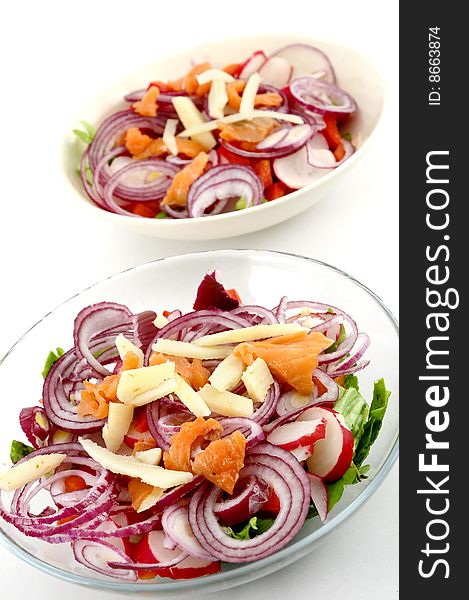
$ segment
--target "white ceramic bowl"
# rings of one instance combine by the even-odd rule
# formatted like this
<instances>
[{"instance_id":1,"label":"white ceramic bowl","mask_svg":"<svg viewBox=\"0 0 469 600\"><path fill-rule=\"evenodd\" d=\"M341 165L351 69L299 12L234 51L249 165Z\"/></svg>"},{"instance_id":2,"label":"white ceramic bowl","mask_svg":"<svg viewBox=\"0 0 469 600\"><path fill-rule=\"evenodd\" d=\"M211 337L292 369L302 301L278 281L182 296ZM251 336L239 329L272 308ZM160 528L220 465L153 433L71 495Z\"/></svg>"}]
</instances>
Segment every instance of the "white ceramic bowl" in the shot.
<instances>
[{"instance_id":1,"label":"white ceramic bowl","mask_svg":"<svg viewBox=\"0 0 469 600\"><path fill-rule=\"evenodd\" d=\"M349 131L360 135L363 143L354 155L340 166L308 186L277 200L248 209L209 217L181 219L160 219L136 218L113 214L96 207L86 196L76 171L82 149L72 134L68 134L64 142L62 152L64 173L72 189L72 194L90 213L90 218L100 217L143 234L169 239L196 240L217 239L249 233L278 224L298 214L311 206L327 195L338 179L350 171L371 144L382 116L384 101L384 89L380 74L370 59L350 48L338 44L289 35L274 35L233 39L189 49L177 55L160 59L135 71L96 96L94 100L78 114L67 130L71 131L82 119L97 125L109 114L125 106L123 96L133 90L140 89L156 78L163 80L176 78L187 71L192 61L210 60L216 63L230 63L245 60L253 50L262 49L268 53L288 43L301 42L312 44L323 50L329 57L335 69L339 85L353 96L357 102L359 110L350 123Z\"/></svg>"},{"instance_id":2,"label":"white ceramic bowl","mask_svg":"<svg viewBox=\"0 0 469 600\"><path fill-rule=\"evenodd\" d=\"M367 460L371 467L367 479L356 485L346 487L343 497L322 525L318 518L308 520L294 539L275 554L251 563L224 564L221 572L200 579L174 581L161 579L128 583L103 577L75 562L68 544L51 545L38 539L26 537L0 519L0 542L22 560L61 579L114 593L131 592L153 597L182 596L226 589L268 574L291 563L314 549L369 498L386 476L398 455L399 382L398 377L398 343L397 324L389 311L371 291L350 276L330 266L315 260L283 253L254 250L218 250L169 258L144 264L108 278L78 294L51 312L25 334L0 361L0 388L5 401L2 405L2 435L0 439L0 461L6 461L12 439L25 439L17 422L20 409L38 402L42 384L41 373L45 357L53 346L71 347L73 320L80 309L95 302L106 300L124 303L135 312L147 309L179 308L190 311L196 288L205 272L220 268L224 284L239 290L244 302L272 307L286 294L292 299L309 299L325 302L343 308L355 318L360 330L368 333L372 342L366 354L371 363L359 376L361 393L370 400L374 381L382 376L392 393L381 432ZM375 548L379 550L380 538L377 530ZM21 393L17 392L21 380Z\"/></svg>"}]
</instances>

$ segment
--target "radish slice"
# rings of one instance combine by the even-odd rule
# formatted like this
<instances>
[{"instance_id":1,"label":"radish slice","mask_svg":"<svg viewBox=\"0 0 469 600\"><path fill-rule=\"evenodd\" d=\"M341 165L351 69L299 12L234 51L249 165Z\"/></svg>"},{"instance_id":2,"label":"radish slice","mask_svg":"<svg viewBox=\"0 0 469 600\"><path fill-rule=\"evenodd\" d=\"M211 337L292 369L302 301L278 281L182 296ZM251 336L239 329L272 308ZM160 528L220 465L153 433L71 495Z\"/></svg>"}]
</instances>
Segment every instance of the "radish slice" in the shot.
<instances>
[{"instance_id":1,"label":"radish slice","mask_svg":"<svg viewBox=\"0 0 469 600\"><path fill-rule=\"evenodd\" d=\"M331 170L323 168L319 169L308 164L307 145L305 145L296 152L284 157L273 160L273 168L276 176L288 187L292 189L299 189L313 183L318 179Z\"/></svg>"},{"instance_id":2,"label":"radish slice","mask_svg":"<svg viewBox=\"0 0 469 600\"><path fill-rule=\"evenodd\" d=\"M294 421L278 427L271 432L267 438L269 442L291 452L299 462L306 460L314 453L314 447L316 442L324 438L326 433L326 423L325 419L318 418L318 419L306 421Z\"/></svg>"},{"instance_id":3,"label":"radish slice","mask_svg":"<svg viewBox=\"0 0 469 600\"><path fill-rule=\"evenodd\" d=\"M311 498L322 522L326 520L328 512L328 490L325 484L323 479L313 474L309 473L307 475L310 481L311 489Z\"/></svg>"},{"instance_id":4,"label":"radish slice","mask_svg":"<svg viewBox=\"0 0 469 600\"><path fill-rule=\"evenodd\" d=\"M284 58L277 56L272 56L266 60L259 70L258 73L264 83L280 88L284 87L290 82L293 72L293 68L289 62Z\"/></svg>"},{"instance_id":5,"label":"radish slice","mask_svg":"<svg viewBox=\"0 0 469 600\"><path fill-rule=\"evenodd\" d=\"M322 134L318 133L310 141L307 146L307 162L313 167L325 169L335 168L340 165L354 153L354 148L352 144L343 138L342 141L345 153L341 160L337 161L332 151L330 151L326 140Z\"/></svg>"},{"instance_id":6,"label":"radish slice","mask_svg":"<svg viewBox=\"0 0 469 600\"><path fill-rule=\"evenodd\" d=\"M325 419L321 418L305 421L294 421L278 427L267 436L267 440L274 445L279 446L287 450L292 450L301 446L311 446L318 439L324 438L325 434Z\"/></svg>"},{"instance_id":7,"label":"radish slice","mask_svg":"<svg viewBox=\"0 0 469 600\"><path fill-rule=\"evenodd\" d=\"M248 59L244 64L241 71L239 75L240 79L246 79L250 77L254 73L258 72L262 65L267 61L267 57L263 51L255 51Z\"/></svg>"},{"instance_id":8,"label":"radish slice","mask_svg":"<svg viewBox=\"0 0 469 600\"><path fill-rule=\"evenodd\" d=\"M305 75L315 74L320 71L324 71L323 79L330 82L335 83L336 79L335 73L329 58L319 49L310 45L301 43L295 43L284 46L276 51L273 56L283 58L293 66L293 70L292 77L296 78Z\"/></svg>"},{"instance_id":9,"label":"radish slice","mask_svg":"<svg viewBox=\"0 0 469 600\"><path fill-rule=\"evenodd\" d=\"M341 415L332 409L320 407L312 407L304 412L298 417L298 421L315 420L319 418L324 418L326 422L326 428L325 437L317 441L315 444L313 455L307 459L307 463L308 471L324 479L328 482L332 482L341 478L350 466L353 456L354 439L352 434Z\"/></svg>"}]
</instances>

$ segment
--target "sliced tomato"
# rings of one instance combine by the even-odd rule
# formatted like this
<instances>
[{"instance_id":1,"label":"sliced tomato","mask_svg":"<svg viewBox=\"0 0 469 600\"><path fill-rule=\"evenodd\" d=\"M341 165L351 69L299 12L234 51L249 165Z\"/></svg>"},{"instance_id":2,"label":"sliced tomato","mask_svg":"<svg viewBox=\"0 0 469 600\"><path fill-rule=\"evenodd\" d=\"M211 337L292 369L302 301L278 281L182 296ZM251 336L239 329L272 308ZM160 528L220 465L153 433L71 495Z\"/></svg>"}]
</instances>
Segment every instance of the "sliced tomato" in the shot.
<instances>
[{"instance_id":1,"label":"sliced tomato","mask_svg":"<svg viewBox=\"0 0 469 600\"><path fill-rule=\"evenodd\" d=\"M264 191L264 195L267 200L271 201L282 197L290 192L289 188L282 182L278 180L278 182L273 183L267 187Z\"/></svg>"},{"instance_id":2,"label":"sliced tomato","mask_svg":"<svg viewBox=\"0 0 469 600\"><path fill-rule=\"evenodd\" d=\"M83 489L87 487L85 480L79 476L72 475L65 478L64 483L64 492L68 493L76 491Z\"/></svg>"},{"instance_id":3,"label":"sliced tomato","mask_svg":"<svg viewBox=\"0 0 469 600\"><path fill-rule=\"evenodd\" d=\"M173 579L190 579L216 573L220 571L221 565L220 561L209 561L193 557L188 557L175 566L162 568L156 570L157 575Z\"/></svg>"},{"instance_id":4,"label":"sliced tomato","mask_svg":"<svg viewBox=\"0 0 469 600\"><path fill-rule=\"evenodd\" d=\"M233 153L221 145L217 150L219 157L223 157L229 161L230 163L251 166L251 161L249 158L243 157Z\"/></svg>"},{"instance_id":5,"label":"sliced tomato","mask_svg":"<svg viewBox=\"0 0 469 600\"><path fill-rule=\"evenodd\" d=\"M266 503L262 504L261 511L277 515L280 510L280 501L274 490L272 488L269 498Z\"/></svg>"},{"instance_id":6,"label":"sliced tomato","mask_svg":"<svg viewBox=\"0 0 469 600\"><path fill-rule=\"evenodd\" d=\"M230 289L226 290L227 294L232 298L242 304L242 300L237 290L233 288L234 289Z\"/></svg>"},{"instance_id":7,"label":"sliced tomato","mask_svg":"<svg viewBox=\"0 0 469 600\"><path fill-rule=\"evenodd\" d=\"M149 430L147 419L146 407L142 407L136 411L136 414L134 415L133 424L137 432L142 433L148 432Z\"/></svg>"}]
</instances>

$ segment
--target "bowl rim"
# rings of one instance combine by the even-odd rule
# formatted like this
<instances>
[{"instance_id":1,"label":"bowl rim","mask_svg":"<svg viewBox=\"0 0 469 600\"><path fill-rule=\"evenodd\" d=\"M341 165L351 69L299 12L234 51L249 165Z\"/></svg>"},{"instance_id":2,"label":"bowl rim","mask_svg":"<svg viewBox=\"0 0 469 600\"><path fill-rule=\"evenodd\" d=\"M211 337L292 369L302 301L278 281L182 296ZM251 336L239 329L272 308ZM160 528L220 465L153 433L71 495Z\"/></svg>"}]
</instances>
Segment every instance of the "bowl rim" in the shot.
<instances>
[{"instance_id":1,"label":"bowl rim","mask_svg":"<svg viewBox=\"0 0 469 600\"><path fill-rule=\"evenodd\" d=\"M348 159L336 168L332 170L305 187L294 190L285 196L275 201L275 206L281 207L291 199L320 187L334 178L336 173L340 173L352 166L365 154L375 141L383 126L383 118L387 112L388 104L388 89L381 69L376 62L373 57L369 56L354 46L343 44L334 40L326 40L296 33L288 34L275 33L258 36L241 36L233 37L227 40L213 40L204 45L195 45L186 48L181 52L162 55L155 62L159 62L194 51L198 51L201 46L205 48L220 45L257 39L260 44L265 40L269 40L277 38L288 38L293 42L304 43L311 42L320 48L322 44L330 44L345 51L352 51L355 55L368 62L371 66L382 93L382 103L376 124L370 134ZM152 224L153 230L158 230L190 226L208 222L219 223L226 220L240 218L247 210L249 214L261 213L270 207L271 203L267 202L238 211L232 211L211 216L174 219L146 219ZM67 167L66 158L61 158L61 168L63 175L73 190L76 203L95 214L111 220L118 224L124 224L139 217L116 214L96 206L87 196L83 189L77 189ZM71 151L70 144L72 139L69 132L63 138L60 146L62 157L67 157ZM131 75L130 73L110 83L101 92L101 93ZM137 69L147 69L154 63L146 63ZM86 106L94 105L98 94ZM76 122L69 128L76 126ZM77 182L81 187L81 180Z\"/></svg>"},{"instance_id":2,"label":"bowl rim","mask_svg":"<svg viewBox=\"0 0 469 600\"><path fill-rule=\"evenodd\" d=\"M191 590L200 590L209 585L229 582L239 576L248 575L266 568L284 558L294 560L297 556L308 552L308 547L328 534L352 515L373 495L389 473L399 455L399 426L391 449L373 479L363 490L342 512L302 539L292 543L273 554L257 561L242 563L234 569L199 578L159 583L127 583L114 580L102 580L70 572L50 564L30 553L15 542L0 527L0 543L14 555L40 570L61 580L99 590L126 593L163 592L176 594ZM208 254L217 255L229 254L242 255L262 255L286 257L314 263L344 277L359 287L375 301L388 318L399 338L399 327L397 319L377 294L353 276L343 270L318 259L284 251L256 249L219 249L194 252L155 259L135 265L104 278L88 286L59 304L30 327L11 347L0 359L0 367L6 359L29 333L42 322L53 315L55 311L90 290L109 280L149 265Z\"/></svg>"}]
</instances>

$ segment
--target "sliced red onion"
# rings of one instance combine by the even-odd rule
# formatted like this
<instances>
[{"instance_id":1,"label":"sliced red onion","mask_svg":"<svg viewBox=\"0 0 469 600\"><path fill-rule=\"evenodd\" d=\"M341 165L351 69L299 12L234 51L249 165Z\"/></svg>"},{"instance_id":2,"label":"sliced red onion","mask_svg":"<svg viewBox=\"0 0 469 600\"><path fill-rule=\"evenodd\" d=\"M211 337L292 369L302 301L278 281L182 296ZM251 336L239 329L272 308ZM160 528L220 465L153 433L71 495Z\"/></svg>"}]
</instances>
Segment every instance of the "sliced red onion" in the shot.
<instances>
[{"instance_id":1,"label":"sliced red onion","mask_svg":"<svg viewBox=\"0 0 469 600\"><path fill-rule=\"evenodd\" d=\"M221 140L221 144L230 152L243 157L254 159L283 157L292 154L307 143L317 130L313 125L306 124L298 125L281 128L281 135L275 131L256 146L258 148L254 151L245 150L227 142Z\"/></svg>"},{"instance_id":2,"label":"sliced red onion","mask_svg":"<svg viewBox=\"0 0 469 600\"><path fill-rule=\"evenodd\" d=\"M268 136L263 140L257 144L256 149L261 150L275 148L277 144L283 141L289 132L291 127L289 125L285 125L280 127L275 130Z\"/></svg>"},{"instance_id":3,"label":"sliced red onion","mask_svg":"<svg viewBox=\"0 0 469 600\"><path fill-rule=\"evenodd\" d=\"M147 364L152 351L152 346L159 338L171 339L175 339L179 336L183 337L186 332L192 328L206 325L211 322L215 331L219 328L231 330L243 327L247 327L251 324L244 319L228 312L213 310L199 310L182 315L169 323L159 330L149 345L145 358Z\"/></svg>"},{"instance_id":4,"label":"sliced red onion","mask_svg":"<svg viewBox=\"0 0 469 600\"><path fill-rule=\"evenodd\" d=\"M259 323L253 320L258 318L256 317L260 317L260 322L267 324L276 324L279 322L275 313L259 305L240 305L240 306L231 310L229 313L239 315L246 319L250 321L252 325Z\"/></svg>"},{"instance_id":5,"label":"sliced red onion","mask_svg":"<svg viewBox=\"0 0 469 600\"><path fill-rule=\"evenodd\" d=\"M238 430L246 437L246 449L250 448L255 445L261 442L265 439L264 433L260 424L252 419L241 417L233 417L229 418L220 419L220 423L223 427L223 438Z\"/></svg>"},{"instance_id":6,"label":"sliced red onion","mask_svg":"<svg viewBox=\"0 0 469 600\"><path fill-rule=\"evenodd\" d=\"M116 327L127 326L133 315L128 308L121 304L106 302L102 302L97 304L91 305L81 310L75 319L74 328L74 342L76 350L79 356L86 359L89 365L99 374L106 376L111 374L93 355L89 348L90 341L94 338L101 335L108 330Z\"/></svg>"},{"instance_id":7,"label":"sliced red onion","mask_svg":"<svg viewBox=\"0 0 469 600\"><path fill-rule=\"evenodd\" d=\"M226 500L215 502L214 511L221 525L231 526L245 521L258 512L269 498L270 494L270 486L262 480L252 474L251 476L238 480L236 488L243 486L241 492L234 496Z\"/></svg>"},{"instance_id":8,"label":"sliced red onion","mask_svg":"<svg viewBox=\"0 0 469 600\"><path fill-rule=\"evenodd\" d=\"M273 56L284 58L293 66L293 77L299 77L305 75L313 74L317 76L318 72L324 72L323 77L334 84L336 80L335 72L329 59L325 53L319 49L308 44L300 43L293 43L282 47L275 52Z\"/></svg>"},{"instance_id":9,"label":"sliced red onion","mask_svg":"<svg viewBox=\"0 0 469 600\"><path fill-rule=\"evenodd\" d=\"M187 503L183 501L171 506L164 510L162 517L162 523L165 534L173 541L175 545L188 554L202 559L213 560L213 558L202 546L193 533L189 523Z\"/></svg>"},{"instance_id":10,"label":"sliced red onion","mask_svg":"<svg viewBox=\"0 0 469 600\"><path fill-rule=\"evenodd\" d=\"M159 135L163 134L166 119L159 117L143 117L128 109L114 113L105 119L97 129L95 136L89 147L89 165L93 173L100 159L112 149L115 145L116 140L119 135L124 133L130 128L135 127L150 130Z\"/></svg>"},{"instance_id":11,"label":"sliced red onion","mask_svg":"<svg viewBox=\"0 0 469 600\"><path fill-rule=\"evenodd\" d=\"M109 542L82 539L72 542L72 548L75 560L84 566L101 574L126 581L137 581L137 576L134 570L126 569L116 570L108 565L112 562L123 562L133 564L133 561L123 552Z\"/></svg>"},{"instance_id":12,"label":"sliced red onion","mask_svg":"<svg viewBox=\"0 0 469 600\"><path fill-rule=\"evenodd\" d=\"M370 340L369 336L365 333L359 333L356 339L355 343L353 347L350 351L349 356L338 365L336 370L341 370L343 371L356 364L362 357L370 345Z\"/></svg>"},{"instance_id":13,"label":"sliced red onion","mask_svg":"<svg viewBox=\"0 0 469 600\"><path fill-rule=\"evenodd\" d=\"M114 475L86 455L79 444L61 444L38 449L17 464L34 457L55 452L64 453L68 455L60 467L64 470L56 472L51 478L32 482L15 491L8 512L3 506L0 493L0 516L6 521L12 524L25 534L32 537L39 537L51 543L69 541L75 537L82 537L82 526L90 527L95 525L106 518L106 513L111 507L117 496ZM54 482L67 476L67 474L79 473L89 486L86 495L72 506L66 506L53 510L44 511L39 515L32 514L30 507L31 503L41 491L51 486ZM78 470L67 469L67 465L78 465ZM82 470L86 468L97 473L92 477L89 472Z\"/></svg>"},{"instance_id":14,"label":"sliced red onion","mask_svg":"<svg viewBox=\"0 0 469 600\"><path fill-rule=\"evenodd\" d=\"M316 401L322 403L322 404L327 403L333 404L337 401L339 389L337 384L329 375L319 368L316 368L313 373L313 377L318 379L326 388L326 390L324 393L317 397Z\"/></svg>"},{"instance_id":15,"label":"sliced red onion","mask_svg":"<svg viewBox=\"0 0 469 600\"><path fill-rule=\"evenodd\" d=\"M341 376L358 372L358 371L362 370L368 366L370 362L368 359L364 361L358 361L355 365L345 368L339 368L331 369L328 373L330 376L335 378Z\"/></svg>"},{"instance_id":16,"label":"sliced red onion","mask_svg":"<svg viewBox=\"0 0 469 600\"><path fill-rule=\"evenodd\" d=\"M138 186L131 187L127 184L126 189L131 191L126 193L126 200L141 202L153 201L162 199L165 195L175 175L179 172L179 168L166 162L165 160L148 158L150 159L135 161L124 166L111 176L105 185L103 198L107 208L113 213L134 217L138 217L138 215L126 210L120 206L114 198L114 191L120 183L121 178L125 177L131 173L141 171L147 171L149 175L156 173L160 173L157 179L148 181Z\"/></svg>"},{"instance_id":17,"label":"sliced red onion","mask_svg":"<svg viewBox=\"0 0 469 600\"><path fill-rule=\"evenodd\" d=\"M314 112L322 114L328 113L349 114L357 110L357 106L355 100L347 93L332 83L328 82L309 76L295 78L289 85L290 92L297 102Z\"/></svg>"},{"instance_id":18,"label":"sliced red onion","mask_svg":"<svg viewBox=\"0 0 469 600\"><path fill-rule=\"evenodd\" d=\"M188 214L187 209L177 209L165 204L162 204L160 207L162 211L172 218L179 219L184 218L188 218Z\"/></svg>"},{"instance_id":19,"label":"sliced red onion","mask_svg":"<svg viewBox=\"0 0 469 600\"><path fill-rule=\"evenodd\" d=\"M70 350L55 362L49 372L44 382L42 396L47 417L55 426L65 431L83 433L99 431L103 427L105 420L99 420L89 416L82 417L78 415L78 403L72 401L71 396L74 389L74 383L72 377L77 364L83 364L84 360L77 357L74 350ZM83 379L94 376L94 371L86 364L87 370L80 372Z\"/></svg>"},{"instance_id":20,"label":"sliced red onion","mask_svg":"<svg viewBox=\"0 0 469 600\"><path fill-rule=\"evenodd\" d=\"M256 409L250 419L256 422L260 425L263 425L269 421L269 420L275 412L278 402L280 395L280 387L277 381L275 379L274 382L270 387L266 398L262 404Z\"/></svg>"},{"instance_id":21,"label":"sliced red onion","mask_svg":"<svg viewBox=\"0 0 469 600\"><path fill-rule=\"evenodd\" d=\"M215 511L215 507L221 491L211 484L201 486L192 497L189 504L189 521L194 534L211 554L226 562L236 563L257 560L274 553L284 546L293 538L303 525L308 511L310 490L309 481L303 468L289 452L264 442L251 449L245 459L245 466L241 473L245 476L254 475L264 480L275 492L280 502L280 510L272 526L265 532L249 540L236 540L227 535L218 521Z\"/></svg>"},{"instance_id":22,"label":"sliced red onion","mask_svg":"<svg viewBox=\"0 0 469 600\"><path fill-rule=\"evenodd\" d=\"M38 406L21 409L19 419L20 425L28 440L36 449L44 445L45 442L52 430L51 425L43 408Z\"/></svg>"},{"instance_id":23,"label":"sliced red onion","mask_svg":"<svg viewBox=\"0 0 469 600\"><path fill-rule=\"evenodd\" d=\"M261 203L263 191L263 185L256 173L248 166L226 164L211 168L194 182L189 189L187 200L188 213L190 217L200 217L207 216L206 210L216 202L242 197L246 199L246 207L254 206Z\"/></svg>"},{"instance_id":24,"label":"sliced red onion","mask_svg":"<svg viewBox=\"0 0 469 600\"><path fill-rule=\"evenodd\" d=\"M183 167L191 163L193 159L187 159L183 158L178 155L171 155L171 154L166 157L166 162L179 166Z\"/></svg>"}]
</instances>

